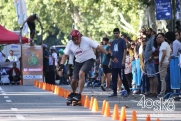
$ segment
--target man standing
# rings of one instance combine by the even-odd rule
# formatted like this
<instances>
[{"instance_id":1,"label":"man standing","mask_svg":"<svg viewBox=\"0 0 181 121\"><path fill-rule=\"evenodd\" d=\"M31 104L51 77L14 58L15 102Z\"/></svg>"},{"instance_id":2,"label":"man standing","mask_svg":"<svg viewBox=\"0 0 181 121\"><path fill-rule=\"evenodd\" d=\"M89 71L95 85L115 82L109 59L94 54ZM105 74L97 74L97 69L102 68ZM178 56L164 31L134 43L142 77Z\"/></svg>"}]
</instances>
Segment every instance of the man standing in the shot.
<instances>
[{"instance_id":1,"label":"man standing","mask_svg":"<svg viewBox=\"0 0 181 121\"><path fill-rule=\"evenodd\" d=\"M35 22L33 21L37 20L40 24L42 30L43 28L42 24L38 16L36 15L38 14L32 14L34 15L30 15L24 22L20 28L21 29L23 29L24 24L27 22L28 26L30 30L30 45L32 45L32 43L35 33L35 29L36 31L35 26Z\"/></svg>"},{"instance_id":2,"label":"man standing","mask_svg":"<svg viewBox=\"0 0 181 121\"><path fill-rule=\"evenodd\" d=\"M147 76L149 79L150 88L149 89L150 93L148 94L146 94L146 96L157 97L157 88L158 82L156 77L156 73L154 65L154 62L152 54L155 50L153 50L154 40L154 36L151 35L153 30L150 28L149 27L146 31L146 35L148 39L148 41L147 41L144 53L144 56L145 68L146 66L145 70L147 74Z\"/></svg>"},{"instance_id":3,"label":"man standing","mask_svg":"<svg viewBox=\"0 0 181 121\"><path fill-rule=\"evenodd\" d=\"M125 88L127 92L128 93L124 95L127 96L128 96L130 92L129 86L127 81L125 77L124 70L125 63L126 51L127 51L126 48L126 44L125 39L124 41L121 37L120 39L120 32L118 28L115 28L113 31L115 40L112 42L111 46L112 56L116 57L118 59L118 63L112 62L112 80L113 88L113 92L110 96L110 97L117 96L117 85L118 73L120 77Z\"/></svg>"},{"instance_id":4,"label":"man standing","mask_svg":"<svg viewBox=\"0 0 181 121\"><path fill-rule=\"evenodd\" d=\"M109 58L105 55L107 54L101 53L101 65L103 69L103 75L101 81L101 89L104 91L108 90L107 91L111 90L110 87L111 73L110 62L110 58ZM110 40L106 37L104 37L103 40L103 46L102 47L107 51L111 53L110 48L111 47L107 45L109 41ZM103 85L105 80L106 78L106 90Z\"/></svg>"},{"instance_id":5,"label":"man standing","mask_svg":"<svg viewBox=\"0 0 181 121\"><path fill-rule=\"evenodd\" d=\"M48 72L49 68L49 53L47 49L47 45L45 44L43 44L43 68L44 78L45 76L46 77L46 73ZM45 83L46 82L46 78L45 79Z\"/></svg>"},{"instance_id":6,"label":"man standing","mask_svg":"<svg viewBox=\"0 0 181 121\"><path fill-rule=\"evenodd\" d=\"M62 58L60 68L63 69L64 64L68 56L71 52L75 55L75 63L73 73L73 77L71 82L72 92L67 98L68 100L72 100L72 99L76 100L80 100L81 98L81 94L83 90L85 81L85 75L92 67L95 61L96 57L92 48L97 49L101 52L105 53L109 58L114 59L111 61L117 62L119 61L115 58L109 53L100 46L99 46L97 42L94 41L87 37L83 36L82 35L78 30L73 30L71 33L72 40L69 41L64 51L64 54ZM78 94L76 94L77 82L78 80Z\"/></svg>"},{"instance_id":7,"label":"man standing","mask_svg":"<svg viewBox=\"0 0 181 121\"><path fill-rule=\"evenodd\" d=\"M18 59L16 55L15 57L13 50L11 50L9 51L10 55L9 54L8 58L11 62L18 61Z\"/></svg>"},{"instance_id":8,"label":"man standing","mask_svg":"<svg viewBox=\"0 0 181 121\"><path fill-rule=\"evenodd\" d=\"M159 95L157 96L159 97L163 97L165 94L166 89L166 85L165 78L167 73L167 69L169 62L170 55L171 51L171 49L168 43L166 42L165 41L165 35L163 33L159 33L157 37L158 41L157 39L158 43L162 44L161 45L159 51L159 70L160 74L161 86L161 91Z\"/></svg>"}]
</instances>

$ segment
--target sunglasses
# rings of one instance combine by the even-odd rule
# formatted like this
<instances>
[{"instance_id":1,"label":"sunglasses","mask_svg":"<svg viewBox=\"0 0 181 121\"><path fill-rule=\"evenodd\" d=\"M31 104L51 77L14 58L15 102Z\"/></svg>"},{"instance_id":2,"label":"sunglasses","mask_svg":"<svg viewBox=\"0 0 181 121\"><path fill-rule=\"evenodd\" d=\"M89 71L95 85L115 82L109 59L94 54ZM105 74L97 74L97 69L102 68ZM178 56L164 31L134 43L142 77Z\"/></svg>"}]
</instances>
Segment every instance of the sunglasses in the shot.
<instances>
[{"instance_id":1,"label":"sunglasses","mask_svg":"<svg viewBox=\"0 0 181 121\"><path fill-rule=\"evenodd\" d=\"M175 36L178 36L178 34L175 34Z\"/></svg>"}]
</instances>

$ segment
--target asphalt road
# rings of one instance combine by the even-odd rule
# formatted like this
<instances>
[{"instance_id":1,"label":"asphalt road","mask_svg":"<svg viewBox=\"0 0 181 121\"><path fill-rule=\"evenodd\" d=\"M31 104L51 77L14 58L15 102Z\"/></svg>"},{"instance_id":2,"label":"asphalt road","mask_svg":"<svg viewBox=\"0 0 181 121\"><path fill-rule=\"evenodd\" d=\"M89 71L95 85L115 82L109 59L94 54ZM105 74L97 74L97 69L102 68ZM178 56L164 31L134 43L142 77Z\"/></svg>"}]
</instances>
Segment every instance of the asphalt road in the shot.
<instances>
[{"instance_id":1,"label":"asphalt road","mask_svg":"<svg viewBox=\"0 0 181 121\"><path fill-rule=\"evenodd\" d=\"M23 121L27 120L32 121L54 121L52 120L61 121L98 121L102 120L106 121L110 121L113 119L110 117L104 117L101 113L102 104L103 100L109 101L110 105L111 115L113 112L113 108L116 103L119 107L119 111L121 111L121 107L127 105L128 107L126 109L127 119L129 120L131 119L132 111L136 109L137 113L138 121L145 121L147 114L150 114L152 121L156 121L157 118L160 118L160 121L181 121L181 102L174 102L168 101L166 102L162 101L163 105L158 105L160 100L155 98L147 98L143 99L141 95L131 95L128 97L124 98L119 95L113 98L108 98L108 95L112 92L104 92L99 88L91 89L93 88L85 88L83 94L88 95L90 100L90 96L97 98L99 107L99 112L93 112L88 109L81 106L66 106L66 99L47 91L38 88L33 86L27 86L5 85L0 85L0 121L17 121L21 120ZM60 86L64 88L70 89L70 85ZM142 107L137 105L141 98L141 102L139 103ZM152 102L157 101L157 104ZM157 109L157 111L154 110Z\"/></svg>"}]
</instances>

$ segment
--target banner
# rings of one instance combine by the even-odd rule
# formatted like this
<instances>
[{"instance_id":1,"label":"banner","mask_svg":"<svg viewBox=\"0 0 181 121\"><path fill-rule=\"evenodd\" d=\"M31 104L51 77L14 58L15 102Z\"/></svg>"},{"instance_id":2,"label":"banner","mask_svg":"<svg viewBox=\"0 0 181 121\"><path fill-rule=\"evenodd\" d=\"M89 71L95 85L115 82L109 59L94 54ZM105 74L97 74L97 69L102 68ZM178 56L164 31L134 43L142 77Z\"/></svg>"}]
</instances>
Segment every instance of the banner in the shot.
<instances>
[{"instance_id":1,"label":"banner","mask_svg":"<svg viewBox=\"0 0 181 121\"><path fill-rule=\"evenodd\" d=\"M1 68L0 69L1 75L1 79L2 83L10 83L9 78L8 80L10 68L14 67L13 66L13 63L15 62L1 62L0 64ZM20 68L20 61L16 61L17 67L19 70Z\"/></svg>"},{"instance_id":2,"label":"banner","mask_svg":"<svg viewBox=\"0 0 181 121\"><path fill-rule=\"evenodd\" d=\"M22 48L22 64L23 80L23 85L33 85L34 80L43 81L43 63L42 46L33 46L23 45Z\"/></svg>"},{"instance_id":3,"label":"banner","mask_svg":"<svg viewBox=\"0 0 181 121\"><path fill-rule=\"evenodd\" d=\"M179 20L181 15L180 8L180 0L176 0L176 19Z\"/></svg>"},{"instance_id":4,"label":"banner","mask_svg":"<svg viewBox=\"0 0 181 121\"><path fill-rule=\"evenodd\" d=\"M25 20L27 19L26 6L25 1L23 0L14 0L14 3L17 15L18 19L18 24L22 25ZM28 34L28 26L26 22L25 24L22 31L23 35L26 34Z\"/></svg>"},{"instance_id":5,"label":"banner","mask_svg":"<svg viewBox=\"0 0 181 121\"><path fill-rule=\"evenodd\" d=\"M171 0L155 0L156 15L156 19L159 20L171 20L172 18L172 13Z\"/></svg>"}]
</instances>

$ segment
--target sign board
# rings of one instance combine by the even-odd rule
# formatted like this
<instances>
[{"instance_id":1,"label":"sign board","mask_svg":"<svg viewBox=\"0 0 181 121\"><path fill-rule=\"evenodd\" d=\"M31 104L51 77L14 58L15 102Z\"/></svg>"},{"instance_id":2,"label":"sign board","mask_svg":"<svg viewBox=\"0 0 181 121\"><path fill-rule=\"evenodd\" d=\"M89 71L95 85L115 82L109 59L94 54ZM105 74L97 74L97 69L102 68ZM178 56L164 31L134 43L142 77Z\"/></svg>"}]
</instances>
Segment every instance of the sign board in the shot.
<instances>
[{"instance_id":1,"label":"sign board","mask_svg":"<svg viewBox=\"0 0 181 121\"><path fill-rule=\"evenodd\" d=\"M172 18L172 13L171 0L155 0L156 15L156 19L159 20L171 20Z\"/></svg>"},{"instance_id":2,"label":"sign board","mask_svg":"<svg viewBox=\"0 0 181 121\"><path fill-rule=\"evenodd\" d=\"M1 68L0 69L1 75L1 79L2 83L10 83L10 80L8 79L9 75L10 68L14 67L13 66L13 63L15 62L1 62L0 64ZM20 69L20 61L16 61L17 68Z\"/></svg>"},{"instance_id":3,"label":"sign board","mask_svg":"<svg viewBox=\"0 0 181 121\"><path fill-rule=\"evenodd\" d=\"M180 9L180 0L176 0L176 19L179 20L181 15L179 14L181 14Z\"/></svg>"},{"instance_id":4,"label":"sign board","mask_svg":"<svg viewBox=\"0 0 181 121\"><path fill-rule=\"evenodd\" d=\"M43 81L43 57L42 46L33 46L23 45L22 48L22 65L23 81L23 85L33 85L34 80Z\"/></svg>"}]
</instances>

